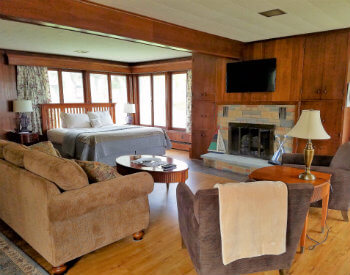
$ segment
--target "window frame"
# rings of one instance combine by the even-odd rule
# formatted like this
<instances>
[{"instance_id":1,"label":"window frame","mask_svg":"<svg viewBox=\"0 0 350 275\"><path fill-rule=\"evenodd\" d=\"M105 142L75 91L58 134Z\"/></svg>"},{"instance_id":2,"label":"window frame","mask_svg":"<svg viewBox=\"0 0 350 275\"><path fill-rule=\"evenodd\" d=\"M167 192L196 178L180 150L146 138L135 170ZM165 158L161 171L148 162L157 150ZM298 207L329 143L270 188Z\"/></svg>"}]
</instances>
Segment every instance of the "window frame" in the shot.
<instances>
[{"instance_id":1,"label":"window frame","mask_svg":"<svg viewBox=\"0 0 350 275\"><path fill-rule=\"evenodd\" d=\"M133 99L130 82L129 78L130 74L117 73L111 72L90 71L82 70L77 70L57 68L53 68L49 67L47 71L57 71L58 77L59 94L60 102L56 104L62 104L66 103L64 100L62 72L75 72L82 73L83 79L84 104L85 103L89 104L93 102L91 102L91 91L90 78L90 74L100 74L107 75L108 87L108 102L105 103L112 103L112 88L111 77L112 75L121 76L125 76L126 78L127 95L127 99L129 103L133 103Z\"/></svg>"},{"instance_id":2,"label":"window frame","mask_svg":"<svg viewBox=\"0 0 350 275\"><path fill-rule=\"evenodd\" d=\"M172 130L176 131L185 132L187 128L180 128L172 127L172 74L186 74L186 90L187 88L187 71L186 71L159 72L153 73L149 73L137 74L135 84L136 82L136 91L137 97L136 102L137 102L136 106L139 125L144 126L148 126L162 128L168 130ZM166 126L160 126L154 125L154 93L153 76L156 75L165 75L165 90L166 122ZM140 124L140 103L139 76L150 76L151 82L150 80L151 86L151 99L152 121L151 125Z\"/></svg>"}]
</instances>

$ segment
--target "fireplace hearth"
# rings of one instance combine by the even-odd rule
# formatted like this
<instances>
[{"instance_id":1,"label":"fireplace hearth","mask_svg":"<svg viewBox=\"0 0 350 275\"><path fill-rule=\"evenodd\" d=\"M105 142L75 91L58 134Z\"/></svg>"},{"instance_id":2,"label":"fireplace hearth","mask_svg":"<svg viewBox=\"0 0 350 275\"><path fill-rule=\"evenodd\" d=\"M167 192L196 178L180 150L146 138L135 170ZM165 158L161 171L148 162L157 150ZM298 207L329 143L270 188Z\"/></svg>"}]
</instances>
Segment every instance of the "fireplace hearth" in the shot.
<instances>
[{"instance_id":1,"label":"fireplace hearth","mask_svg":"<svg viewBox=\"0 0 350 275\"><path fill-rule=\"evenodd\" d=\"M228 150L229 154L248 156L264 159L270 159L274 152L274 139L275 125L258 124L242 123L229 123L228 140Z\"/></svg>"}]
</instances>

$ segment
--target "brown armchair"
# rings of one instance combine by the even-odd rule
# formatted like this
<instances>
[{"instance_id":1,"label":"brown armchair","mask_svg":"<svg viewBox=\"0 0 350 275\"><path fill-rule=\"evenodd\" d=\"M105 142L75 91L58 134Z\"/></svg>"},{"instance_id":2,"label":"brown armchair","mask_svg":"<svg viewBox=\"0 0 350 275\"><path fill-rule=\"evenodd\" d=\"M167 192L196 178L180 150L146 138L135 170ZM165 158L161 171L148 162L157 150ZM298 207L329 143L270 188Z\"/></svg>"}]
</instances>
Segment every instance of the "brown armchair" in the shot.
<instances>
[{"instance_id":1,"label":"brown armchair","mask_svg":"<svg viewBox=\"0 0 350 275\"><path fill-rule=\"evenodd\" d=\"M345 221L349 221L348 215L348 211L350 207L350 142L341 145L333 158L333 156L322 156L318 155L314 157L311 170L328 173L332 174L331 183L331 189L329 201L329 209L340 210ZM282 165L305 169L304 168L304 154L282 154ZM318 202L312 205L318 207L322 204Z\"/></svg>"},{"instance_id":2,"label":"brown armchair","mask_svg":"<svg viewBox=\"0 0 350 275\"><path fill-rule=\"evenodd\" d=\"M177 195L179 222L183 245L187 248L195 268L199 275L231 275L280 269L280 274L287 274L295 255L305 220L314 186L310 184L297 184L287 185L288 189L288 213L287 236L287 252L280 255L266 255L257 257L241 259L233 262L225 266L222 261L221 238L219 220L219 214L218 189L200 190L194 195L186 184L180 183L177 188Z\"/></svg>"}]
</instances>

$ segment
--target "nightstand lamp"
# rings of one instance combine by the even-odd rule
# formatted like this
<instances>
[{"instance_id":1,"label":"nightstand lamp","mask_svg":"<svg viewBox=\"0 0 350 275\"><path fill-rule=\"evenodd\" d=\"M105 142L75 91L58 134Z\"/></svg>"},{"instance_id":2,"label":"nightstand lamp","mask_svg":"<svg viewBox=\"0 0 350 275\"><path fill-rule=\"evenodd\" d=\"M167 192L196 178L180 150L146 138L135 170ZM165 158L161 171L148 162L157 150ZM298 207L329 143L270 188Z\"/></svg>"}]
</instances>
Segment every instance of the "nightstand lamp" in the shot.
<instances>
[{"instance_id":1,"label":"nightstand lamp","mask_svg":"<svg viewBox=\"0 0 350 275\"><path fill-rule=\"evenodd\" d=\"M124 105L124 113L127 113L127 118L126 120L127 124L132 124L133 120L132 114L136 113L135 112L135 104L132 104L128 103Z\"/></svg>"},{"instance_id":2,"label":"nightstand lamp","mask_svg":"<svg viewBox=\"0 0 350 275\"><path fill-rule=\"evenodd\" d=\"M20 123L19 132L29 132L28 128L29 122L29 118L26 113L33 112L32 103L32 101L30 100L14 100L13 103L13 112L21 113L20 119Z\"/></svg>"},{"instance_id":3,"label":"nightstand lamp","mask_svg":"<svg viewBox=\"0 0 350 275\"><path fill-rule=\"evenodd\" d=\"M308 140L304 152L305 172L299 175L299 178L305 180L314 180L315 176L310 172L310 169L314 155L314 149L311 140L321 140L330 139L330 137L325 130L322 124L320 116L320 110L303 110L301 115L298 121L294 127L286 134L289 136Z\"/></svg>"}]
</instances>

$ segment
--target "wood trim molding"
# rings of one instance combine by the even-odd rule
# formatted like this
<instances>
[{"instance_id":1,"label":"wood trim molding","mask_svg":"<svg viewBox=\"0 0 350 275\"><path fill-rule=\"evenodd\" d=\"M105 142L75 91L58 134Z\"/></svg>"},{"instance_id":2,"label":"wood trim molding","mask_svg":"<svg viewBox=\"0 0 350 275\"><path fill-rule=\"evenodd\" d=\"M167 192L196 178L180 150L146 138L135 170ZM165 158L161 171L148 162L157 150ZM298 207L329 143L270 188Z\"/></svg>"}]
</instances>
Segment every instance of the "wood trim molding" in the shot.
<instances>
[{"instance_id":1,"label":"wood trim molding","mask_svg":"<svg viewBox=\"0 0 350 275\"><path fill-rule=\"evenodd\" d=\"M240 58L244 43L226 38L195 30L162 21L109 7L100 4L79 0L33 0L29 1L25 0L2 0L0 3L0 18L37 24L42 25L48 25L59 28L68 28L81 32L88 32L100 35L108 34L120 38L129 38L158 44L186 49L193 52L197 52L226 57Z\"/></svg>"},{"instance_id":2,"label":"wood trim molding","mask_svg":"<svg viewBox=\"0 0 350 275\"><path fill-rule=\"evenodd\" d=\"M139 63L133 64L130 66L132 75L133 74L151 73L162 72L168 72L181 71L190 70L192 67L192 58L190 57L191 58L181 59L176 59L164 61L150 62Z\"/></svg>"},{"instance_id":3,"label":"wood trim molding","mask_svg":"<svg viewBox=\"0 0 350 275\"><path fill-rule=\"evenodd\" d=\"M129 65L120 64L120 63L93 59L62 56L46 54L24 53L19 53L7 51L8 63L12 65L43 66L53 68L69 69L80 70L95 71L104 72L125 73L127 74L132 72Z\"/></svg>"}]
</instances>

